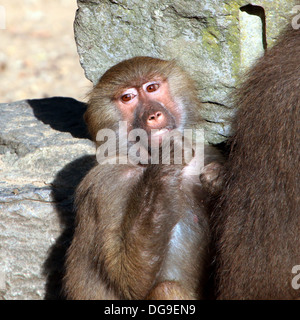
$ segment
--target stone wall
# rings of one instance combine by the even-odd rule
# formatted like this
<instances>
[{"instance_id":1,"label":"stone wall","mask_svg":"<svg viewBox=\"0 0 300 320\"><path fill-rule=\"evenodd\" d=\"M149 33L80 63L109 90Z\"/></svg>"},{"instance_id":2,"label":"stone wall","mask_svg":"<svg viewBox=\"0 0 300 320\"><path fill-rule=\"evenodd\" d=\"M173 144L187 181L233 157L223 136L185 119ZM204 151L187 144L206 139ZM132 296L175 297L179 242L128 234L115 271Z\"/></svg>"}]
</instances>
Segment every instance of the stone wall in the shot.
<instances>
[{"instance_id":1,"label":"stone wall","mask_svg":"<svg viewBox=\"0 0 300 320\"><path fill-rule=\"evenodd\" d=\"M64 255L71 236L74 216L73 211L73 194L76 187L89 168L93 165L95 148L89 139L82 118L83 113L86 108L84 104L70 98L50 98L46 99L22 101L8 104L0 104L0 282L0 299L30 299L59 298L60 280L63 269Z\"/></svg>"}]
</instances>

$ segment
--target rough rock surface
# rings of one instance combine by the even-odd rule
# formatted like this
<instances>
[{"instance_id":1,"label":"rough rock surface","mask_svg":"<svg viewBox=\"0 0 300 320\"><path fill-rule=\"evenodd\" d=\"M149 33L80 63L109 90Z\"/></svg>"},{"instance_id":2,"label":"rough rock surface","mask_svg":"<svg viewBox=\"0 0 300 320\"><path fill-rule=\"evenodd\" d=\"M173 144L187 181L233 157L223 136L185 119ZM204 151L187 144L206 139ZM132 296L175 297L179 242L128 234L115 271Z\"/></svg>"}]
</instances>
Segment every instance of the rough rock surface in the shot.
<instances>
[{"instance_id":1,"label":"rough rock surface","mask_svg":"<svg viewBox=\"0 0 300 320\"><path fill-rule=\"evenodd\" d=\"M64 254L72 231L73 213L72 208L74 191L79 182L94 162L94 147L88 136L81 116L86 108L84 104L70 98L55 97L46 99L21 101L7 104L0 104L0 260L0 299L56 299L60 297L60 279L63 269Z\"/></svg>"}]
</instances>

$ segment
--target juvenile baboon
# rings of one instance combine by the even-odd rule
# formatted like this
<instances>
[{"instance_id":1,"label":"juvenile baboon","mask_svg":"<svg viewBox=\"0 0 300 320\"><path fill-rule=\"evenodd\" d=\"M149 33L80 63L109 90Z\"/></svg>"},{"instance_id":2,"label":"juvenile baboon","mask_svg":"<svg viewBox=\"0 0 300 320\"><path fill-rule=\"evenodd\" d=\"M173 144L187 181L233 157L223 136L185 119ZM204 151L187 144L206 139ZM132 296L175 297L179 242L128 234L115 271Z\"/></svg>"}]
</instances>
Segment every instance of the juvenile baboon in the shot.
<instances>
[{"instance_id":1,"label":"juvenile baboon","mask_svg":"<svg viewBox=\"0 0 300 320\"><path fill-rule=\"evenodd\" d=\"M163 164L160 157L159 163L115 164L99 164L84 178L77 191L76 198L76 225L74 237L68 252L64 285L67 298L72 299L193 299L205 297L206 271L209 261L209 231L206 204L207 196L201 185L198 174L190 174L197 159L193 157L190 162ZM123 138L118 131L119 121L128 121L128 134L134 129L144 129L147 139L140 144L151 157L153 140L162 149L164 136L174 129L180 133L186 128L200 128L203 122L199 114L200 105L193 82L184 71L173 62L147 57L137 57L122 62L109 69L101 78L91 93L85 119L92 137L97 140L97 133L102 129L112 129L116 134L118 142ZM207 152L205 163L209 163L219 157L213 150ZM116 156L120 159L124 155L117 149ZM105 141L97 141L98 145L102 147ZM126 150L132 145L128 143ZM156 129L155 134L150 131Z\"/></svg>"}]
</instances>

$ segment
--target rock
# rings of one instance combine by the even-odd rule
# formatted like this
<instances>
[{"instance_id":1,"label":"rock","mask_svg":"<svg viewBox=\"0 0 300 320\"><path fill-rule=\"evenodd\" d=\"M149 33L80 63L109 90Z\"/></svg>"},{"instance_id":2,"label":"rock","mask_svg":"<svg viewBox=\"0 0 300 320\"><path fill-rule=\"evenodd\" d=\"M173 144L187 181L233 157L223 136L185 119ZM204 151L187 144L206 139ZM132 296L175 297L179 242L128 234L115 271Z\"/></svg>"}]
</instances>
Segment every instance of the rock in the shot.
<instances>
[{"instance_id":1,"label":"rock","mask_svg":"<svg viewBox=\"0 0 300 320\"><path fill-rule=\"evenodd\" d=\"M144 55L167 59L176 59L191 75L195 79L199 89L199 96L204 103L203 116L207 121L206 130L206 137L209 142L216 143L224 141L230 133L230 122L233 114L231 96L241 74L261 53L267 45L272 45L279 32L289 21L289 16L294 4L294 0L264 0L248 1L244 0L228 1L215 0L197 1L180 0L170 1L155 0L151 1L121 0L108 1L98 0L78 0L78 9L75 22L75 36L81 63L85 71L86 76L95 84L101 75L110 67L120 61L137 55ZM259 46L259 42L265 43L265 47Z\"/></svg>"},{"instance_id":2,"label":"rock","mask_svg":"<svg viewBox=\"0 0 300 320\"><path fill-rule=\"evenodd\" d=\"M0 299L59 299L60 282L63 268L64 254L72 232L73 214L73 197L74 191L79 182L94 163L94 144L89 140L82 116L86 105L70 98L57 97L46 99L21 101L13 103L0 105L0 230Z\"/></svg>"}]
</instances>

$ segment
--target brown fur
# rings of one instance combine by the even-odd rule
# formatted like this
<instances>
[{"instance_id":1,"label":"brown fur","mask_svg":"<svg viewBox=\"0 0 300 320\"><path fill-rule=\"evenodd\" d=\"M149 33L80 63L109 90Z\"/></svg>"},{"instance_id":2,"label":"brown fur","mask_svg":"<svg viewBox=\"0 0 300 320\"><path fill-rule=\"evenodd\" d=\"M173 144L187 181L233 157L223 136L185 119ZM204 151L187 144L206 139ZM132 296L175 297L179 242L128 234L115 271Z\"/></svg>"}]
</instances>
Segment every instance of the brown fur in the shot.
<instances>
[{"instance_id":1,"label":"brown fur","mask_svg":"<svg viewBox=\"0 0 300 320\"><path fill-rule=\"evenodd\" d=\"M181 170L172 166L149 166L144 173L140 167L121 165L115 167L97 165L84 179L77 192L77 225L73 241L69 251L67 266L66 287L69 299L143 299L150 293L153 286L158 282L166 280L164 276L164 264L175 266L181 270L181 274L176 278L187 288L199 297L201 291L198 287L200 279L204 282L203 275L206 263L208 238L207 229L207 220L201 202L197 203L193 194L188 193L194 190L182 190ZM172 230L181 219L181 228L187 228L192 241L181 248L179 243L175 256L166 259ZM198 222L193 219L198 216Z\"/></svg>"},{"instance_id":2,"label":"brown fur","mask_svg":"<svg viewBox=\"0 0 300 320\"><path fill-rule=\"evenodd\" d=\"M277 44L262 57L251 71L239 91L236 105L238 109L233 127L235 133L231 141L232 148L228 162L225 168L225 187L215 217L217 248L217 291L219 299L293 299L299 297L300 292L292 288L291 281L294 276L291 271L293 266L300 264L300 98L300 30L289 29L282 34Z\"/></svg>"},{"instance_id":3,"label":"brown fur","mask_svg":"<svg viewBox=\"0 0 300 320\"><path fill-rule=\"evenodd\" d=\"M209 239L208 219L205 205L206 195L197 176L187 174L188 165L148 165L143 167L139 165L102 165L98 164L84 179L76 192L76 227L74 237L68 252L64 285L68 299L157 299L188 299L203 298L206 279L206 269L209 263L208 247ZM116 65L105 73L92 93L85 118L94 140L99 129L106 128L116 129L116 125L122 118L115 101L125 88L135 86L139 89L142 84L158 76L168 82L171 95L173 108L166 106L172 114L176 110L180 111L178 130L200 126L202 122L199 113L200 103L196 97L196 92L191 80L175 63L151 58L137 57ZM215 155L211 154L207 156L207 162L214 160Z\"/></svg>"},{"instance_id":4,"label":"brown fur","mask_svg":"<svg viewBox=\"0 0 300 320\"><path fill-rule=\"evenodd\" d=\"M179 285L177 282L173 281L167 281L160 283L152 290L150 294L146 299L149 300L184 300L188 298L186 297L193 297L193 292L187 292L185 288Z\"/></svg>"}]
</instances>

